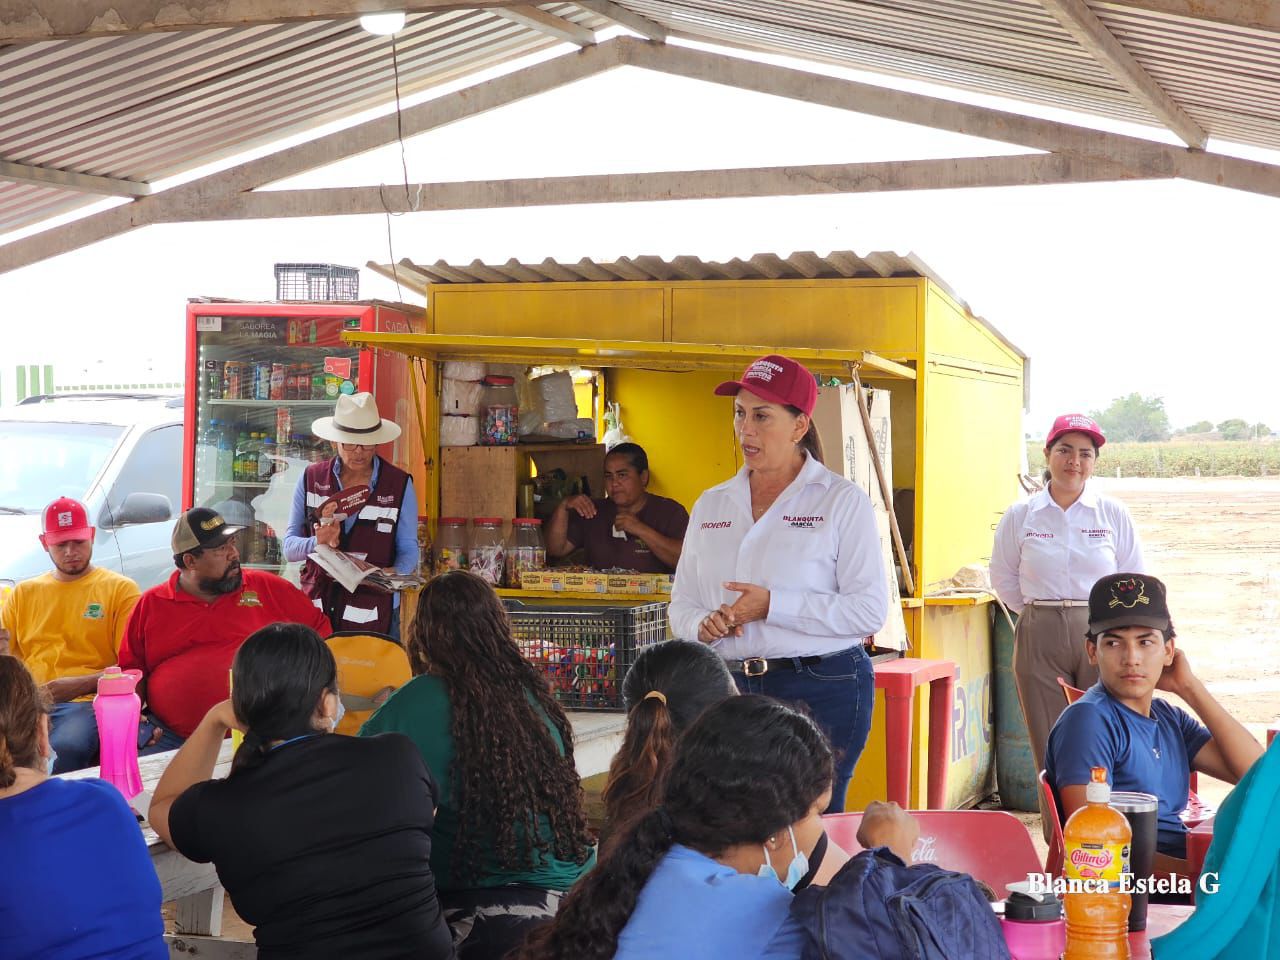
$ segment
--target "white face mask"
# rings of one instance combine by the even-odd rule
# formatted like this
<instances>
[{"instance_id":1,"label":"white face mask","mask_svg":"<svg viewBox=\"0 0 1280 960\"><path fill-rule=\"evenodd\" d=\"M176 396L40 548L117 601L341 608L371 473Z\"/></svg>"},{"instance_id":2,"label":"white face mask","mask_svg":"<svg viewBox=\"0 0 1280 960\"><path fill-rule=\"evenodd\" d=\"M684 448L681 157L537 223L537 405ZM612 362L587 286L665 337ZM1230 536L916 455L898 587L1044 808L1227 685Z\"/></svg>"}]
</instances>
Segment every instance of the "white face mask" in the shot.
<instances>
[{"instance_id":1,"label":"white face mask","mask_svg":"<svg viewBox=\"0 0 1280 960\"><path fill-rule=\"evenodd\" d=\"M796 841L793 827L788 826L788 831L793 847L794 855L788 867L785 880L780 880L776 871L772 866L769 850L766 844L763 848L766 862L759 868L758 875L762 877L771 877L779 882L789 890L793 890L809 871L808 859L805 853L800 850Z\"/></svg>"},{"instance_id":2,"label":"white face mask","mask_svg":"<svg viewBox=\"0 0 1280 960\"><path fill-rule=\"evenodd\" d=\"M337 695L337 710L336 715L331 722L331 732L336 731L336 727L341 724L346 712L345 707L340 695Z\"/></svg>"}]
</instances>

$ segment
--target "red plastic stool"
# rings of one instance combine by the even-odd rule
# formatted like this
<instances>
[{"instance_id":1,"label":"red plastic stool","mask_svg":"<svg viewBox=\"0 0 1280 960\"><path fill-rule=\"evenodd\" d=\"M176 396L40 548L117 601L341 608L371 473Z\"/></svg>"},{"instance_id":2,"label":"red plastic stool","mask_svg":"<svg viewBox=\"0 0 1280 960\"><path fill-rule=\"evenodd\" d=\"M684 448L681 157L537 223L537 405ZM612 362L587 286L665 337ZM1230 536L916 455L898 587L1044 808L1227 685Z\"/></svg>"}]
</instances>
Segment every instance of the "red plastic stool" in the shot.
<instances>
[{"instance_id":1,"label":"red plastic stool","mask_svg":"<svg viewBox=\"0 0 1280 960\"><path fill-rule=\"evenodd\" d=\"M929 731L929 750L927 784L927 809L942 809L945 804L950 755L953 698L957 666L953 661L902 658L875 664L875 686L886 693L886 773L888 798L906 809L912 806L909 801L912 748L912 705L915 689L928 682L930 688Z\"/></svg>"}]
</instances>

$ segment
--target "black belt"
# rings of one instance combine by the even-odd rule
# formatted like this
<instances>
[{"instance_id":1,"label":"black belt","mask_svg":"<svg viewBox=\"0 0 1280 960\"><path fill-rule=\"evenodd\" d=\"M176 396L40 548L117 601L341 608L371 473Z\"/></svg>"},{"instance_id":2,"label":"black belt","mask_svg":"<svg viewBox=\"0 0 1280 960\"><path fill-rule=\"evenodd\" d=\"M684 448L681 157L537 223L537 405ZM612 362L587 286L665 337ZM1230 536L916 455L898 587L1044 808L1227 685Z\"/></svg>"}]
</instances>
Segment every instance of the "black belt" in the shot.
<instances>
[{"instance_id":1,"label":"black belt","mask_svg":"<svg viewBox=\"0 0 1280 960\"><path fill-rule=\"evenodd\" d=\"M772 670L797 670L803 666L814 666L826 658L822 656L804 656L791 658L747 658L740 660L726 660L726 665L731 672L740 673L748 677L759 677Z\"/></svg>"}]
</instances>

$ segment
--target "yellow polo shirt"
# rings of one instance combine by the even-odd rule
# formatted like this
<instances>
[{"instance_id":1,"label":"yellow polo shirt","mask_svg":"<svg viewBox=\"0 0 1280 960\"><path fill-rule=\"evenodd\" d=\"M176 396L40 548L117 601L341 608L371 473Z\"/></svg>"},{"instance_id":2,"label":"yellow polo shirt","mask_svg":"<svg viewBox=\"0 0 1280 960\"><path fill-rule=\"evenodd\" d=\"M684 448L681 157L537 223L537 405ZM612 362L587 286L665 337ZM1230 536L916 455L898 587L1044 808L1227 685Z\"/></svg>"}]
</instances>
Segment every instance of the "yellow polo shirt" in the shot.
<instances>
[{"instance_id":1,"label":"yellow polo shirt","mask_svg":"<svg viewBox=\"0 0 1280 960\"><path fill-rule=\"evenodd\" d=\"M18 583L0 610L0 625L10 632L10 653L25 664L40 685L59 678L91 675L116 663L126 623L141 593L134 582L121 574L99 567L75 581L62 582L49 573Z\"/></svg>"}]
</instances>

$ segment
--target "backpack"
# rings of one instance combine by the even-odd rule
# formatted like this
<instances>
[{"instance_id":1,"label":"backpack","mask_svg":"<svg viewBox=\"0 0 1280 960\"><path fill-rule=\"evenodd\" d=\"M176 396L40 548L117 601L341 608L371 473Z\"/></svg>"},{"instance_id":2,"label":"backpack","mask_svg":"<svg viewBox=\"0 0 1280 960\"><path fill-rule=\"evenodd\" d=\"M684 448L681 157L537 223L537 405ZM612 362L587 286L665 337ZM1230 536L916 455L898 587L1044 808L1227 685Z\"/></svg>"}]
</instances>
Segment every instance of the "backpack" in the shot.
<instances>
[{"instance_id":1,"label":"backpack","mask_svg":"<svg viewBox=\"0 0 1280 960\"><path fill-rule=\"evenodd\" d=\"M326 641L336 660L338 686L345 709L345 716L334 732L355 736L361 726L388 697L412 678L410 663L404 648L390 636L374 632L347 631L332 634Z\"/></svg>"},{"instance_id":2,"label":"backpack","mask_svg":"<svg viewBox=\"0 0 1280 960\"><path fill-rule=\"evenodd\" d=\"M1010 956L997 916L971 876L924 864L908 867L886 848L877 848L856 854L833 878L827 887L809 887L796 895L791 914L808 935L801 960L1009 960Z\"/></svg>"}]
</instances>

